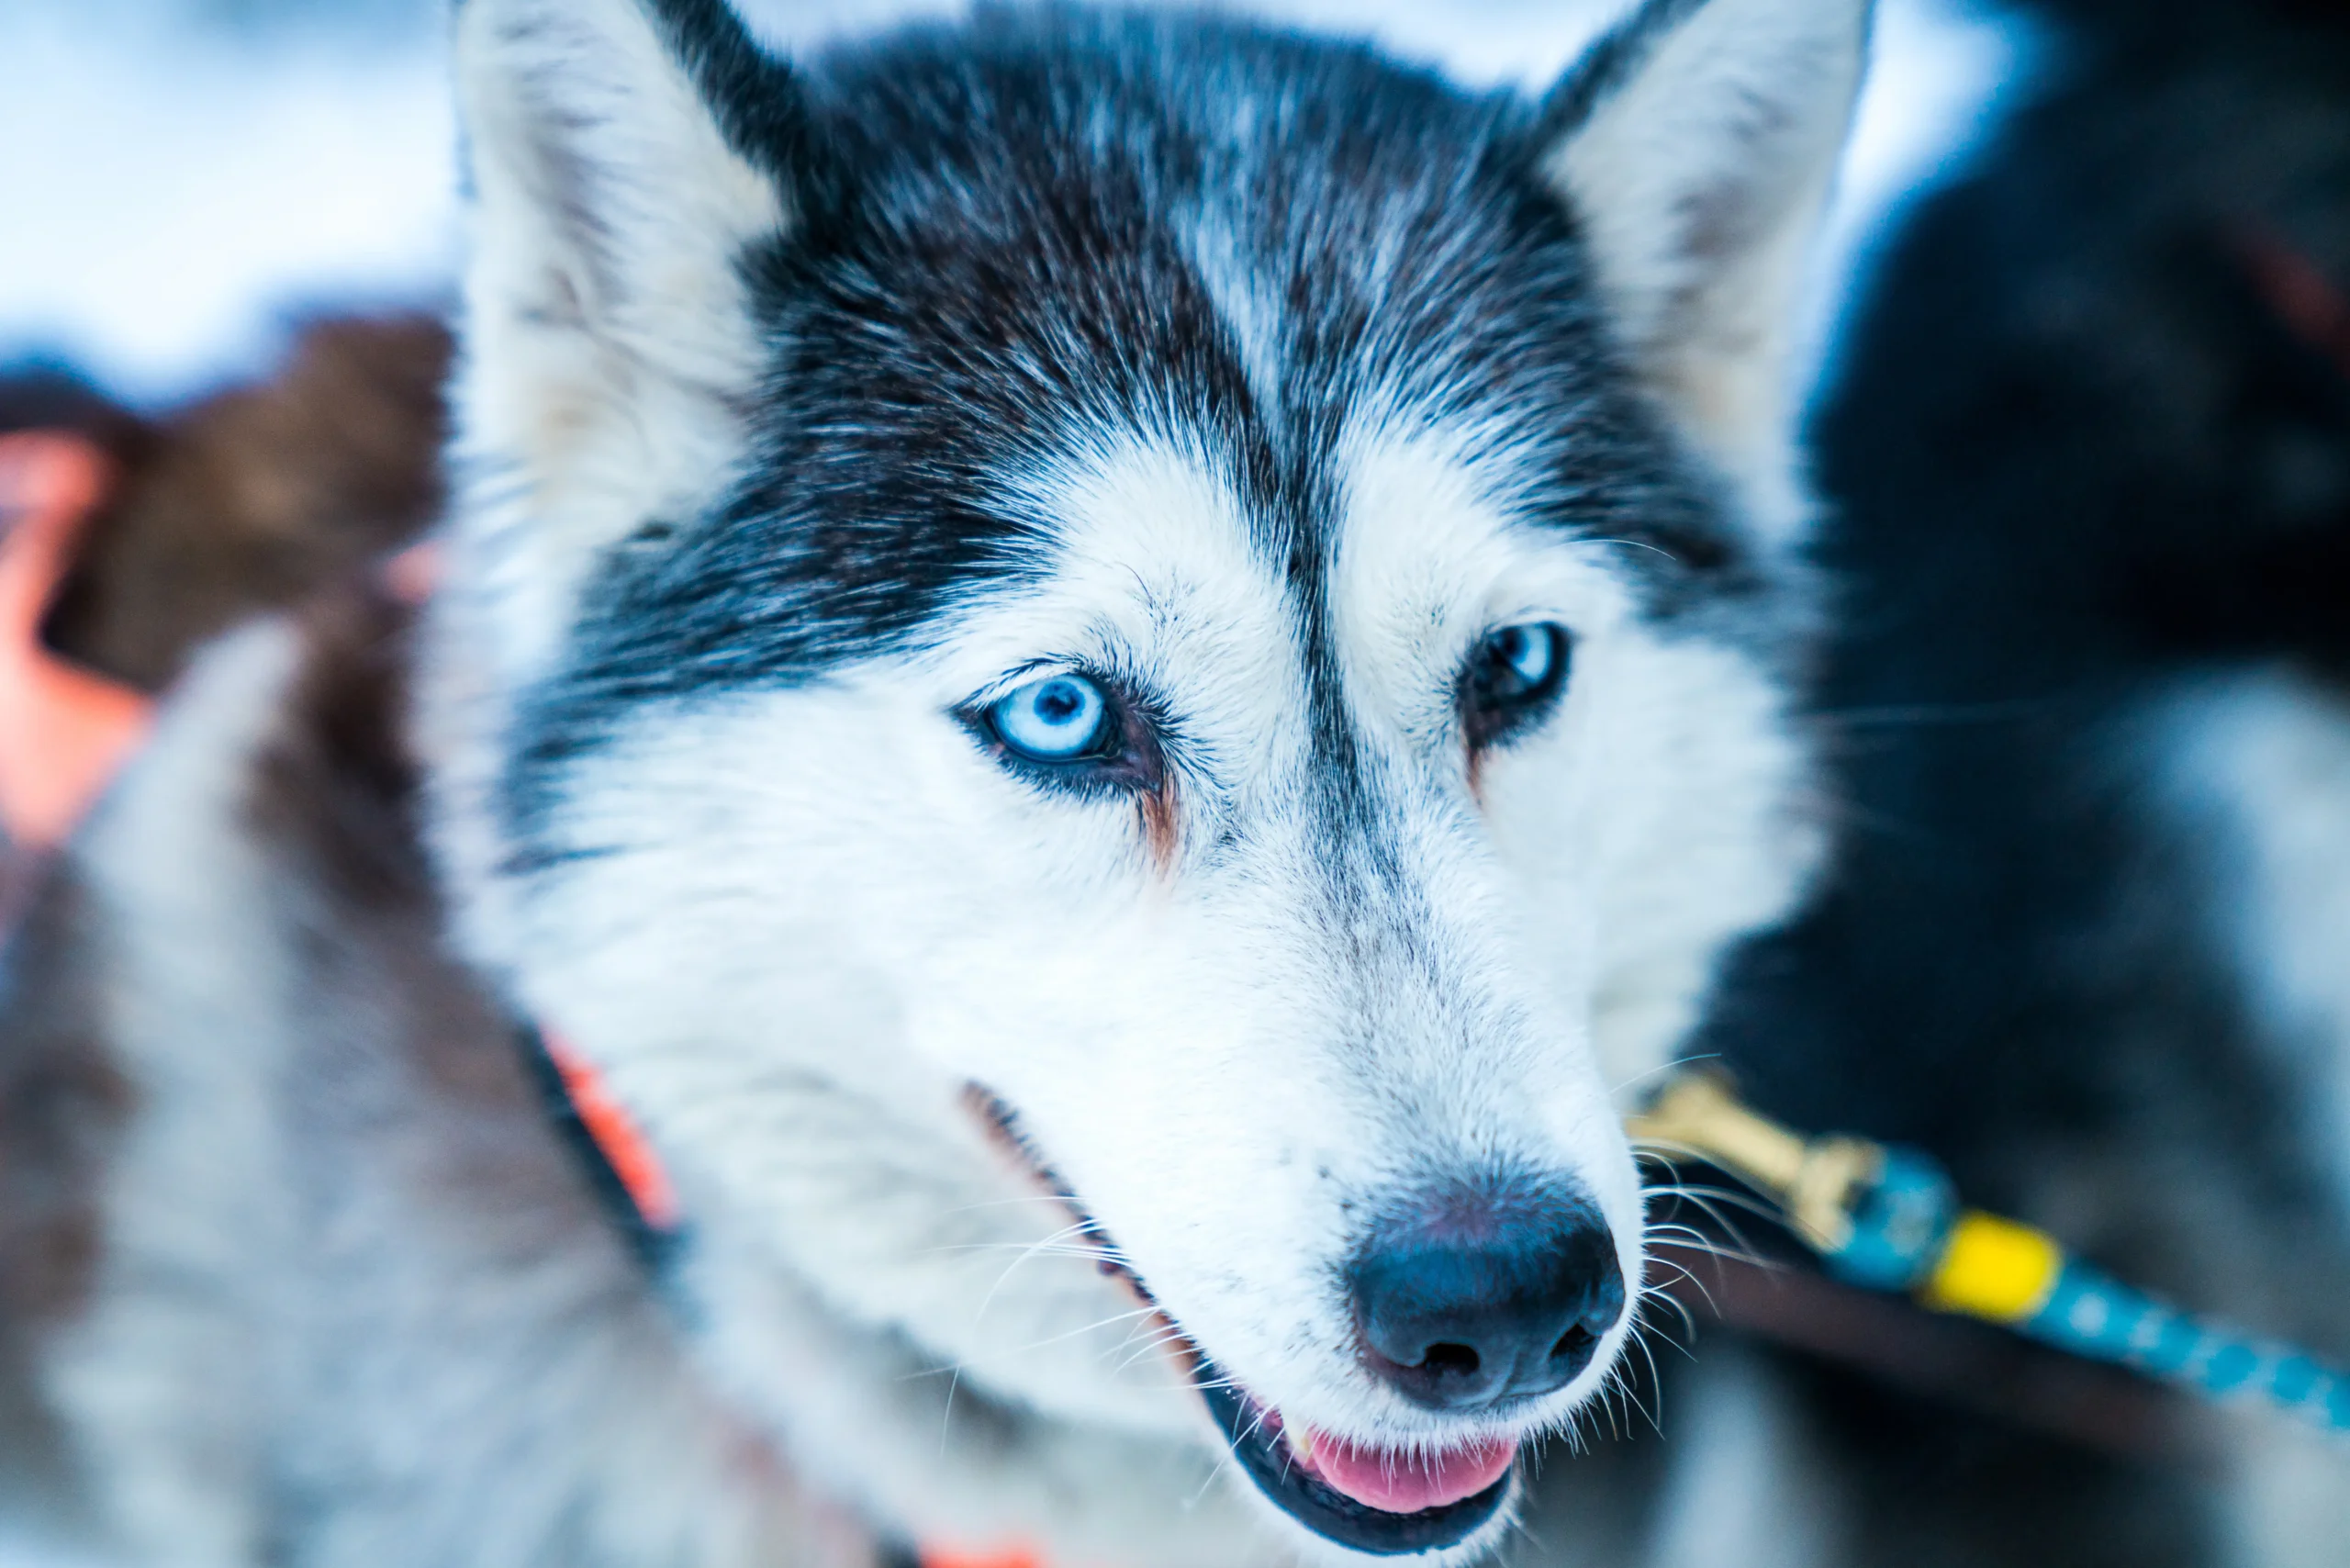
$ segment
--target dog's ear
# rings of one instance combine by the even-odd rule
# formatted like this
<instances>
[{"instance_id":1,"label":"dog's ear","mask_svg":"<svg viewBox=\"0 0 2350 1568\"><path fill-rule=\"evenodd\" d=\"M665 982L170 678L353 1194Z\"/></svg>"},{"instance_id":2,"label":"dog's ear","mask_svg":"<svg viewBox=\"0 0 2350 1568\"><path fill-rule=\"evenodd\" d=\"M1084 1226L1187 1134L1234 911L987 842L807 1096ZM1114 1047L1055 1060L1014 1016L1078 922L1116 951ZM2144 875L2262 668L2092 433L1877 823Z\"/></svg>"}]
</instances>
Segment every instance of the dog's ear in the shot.
<instances>
[{"instance_id":1,"label":"dog's ear","mask_svg":"<svg viewBox=\"0 0 2350 1568\"><path fill-rule=\"evenodd\" d=\"M472 196L463 351L457 391L459 477L466 486L456 542L477 588L497 586L502 641L526 664L559 635L572 591L598 552L651 520L686 517L720 489L741 454L743 410L762 373L764 347L745 260L790 231L807 187L800 99L788 67L763 52L722 0L461 0L455 18L458 88Z\"/></svg>"},{"instance_id":2,"label":"dog's ear","mask_svg":"<svg viewBox=\"0 0 2350 1568\"><path fill-rule=\"evenodd\" d=\"M1644 378L1717 461L1767 491L1785 488L1794 410L1789 354L1810 256L1865 64L1870 0L1650 0L1584 55L1544 106L1541 171L1576 212L1618 332Z\"/></svg>"}]
</instances>

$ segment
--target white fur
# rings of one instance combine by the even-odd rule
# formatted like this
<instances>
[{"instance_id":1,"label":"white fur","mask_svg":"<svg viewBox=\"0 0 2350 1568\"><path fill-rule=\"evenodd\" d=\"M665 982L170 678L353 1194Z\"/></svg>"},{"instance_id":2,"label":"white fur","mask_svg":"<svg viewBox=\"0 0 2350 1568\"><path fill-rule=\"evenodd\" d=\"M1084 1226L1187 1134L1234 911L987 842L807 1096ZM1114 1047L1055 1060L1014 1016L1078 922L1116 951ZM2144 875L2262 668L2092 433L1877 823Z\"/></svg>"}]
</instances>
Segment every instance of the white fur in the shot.
<instances>
[{"instance_id":1,"label":"white fur","mask_svg":"<svg viewBox=\"0 0 2350 1568\"><path fill-rule=\"evenodd\" d=\"M1837 1523L1841 1508L1825 1462L1800 1415L1800 1404L1772 1367L1751 1350L1731 1345L1709 1345L1706 1361L1679 1403L1679 1417L1664 1437L1679 1450L1660 1516L1660 1528L1643 1558L1642 1568L1824 1568L1847 1557Z\"/></svg>"},{"instance_id":2,"label":"white fur","mask_svg":"<svg viewBox=\"0 0 2350 1568\"><path fill-rule=\"evenodd\" d=\"M124 1072L145 1106L110 1173L106 1249L96 1312L76 1323L44 1367L51 1395L66 1413L100 1508L133 1552L196 1568L254 1562L264 1527L258 1496L265 1454L261 1411L247 1390L266 1329L252 1257L282 1236L282 1216L264 1194L282 1193L267 1086L286 1042L275 1000L283 989L282 949L270 940L264 858L239 826L253 750L274 717L297 652L289 629L268 623L232 635L186 677L153 739L91 825L82 849L96 917L118 935L104 988L113 1008L106 1023Z\"/></svg>"},{"instance_id":3,"label":"white fur","mask_svg":"<svg viewBox=\"0 0 2350 1568\"><path fill-rule=\"evenodd\" d=\"M2350 1210L2350 707L2323 687L2288 670L2270 669L2198 686L2174 701L2163 725L2168 745L2164 792L2206 853L2214 935L2242 973L2248 997L2294 1081L2307 1087L2308 1130L2333 1174L2339 1201Z\"/></svg>"},{"instance_id":4,"label":"white fur","mask_svg":"<svg viewBox=\"0 0 2350 1568\"><path fill-rule=\"evenodd\" d=\"M2169 693L2150 715L2152 811L2202 877L2199 913L2214 949L2231 963L2263 1042L2288 1082L2303 1143L2332 1180L2336 1203L2350 1213L2350 708L2335 691L2288 667L2271 666L2196 679ZM2339 1455L2268 1412L2253 1412L2224 1423L2232 1484L2225 1495L2230 1560L2250 1568L2310 1568L2336 1560L2350 1520Z\"/></svg>"},{"instance_id":5,"label":"white fur","mask_svg":"<svg viewBox=\"0 0 2350 1568\"><path fill-rule=\"evenodd\" d=\"M2350 1538L2350 1495L2344 1486L2344 1465L2340 1452L2299 1425L2266 1410L2234 1412L2225 1423L2231 1485L2225 1496L2226 1561L2242 1568L2329 1568L2341 1561L2343 1541Z\"/></svg>"}]
</instances>

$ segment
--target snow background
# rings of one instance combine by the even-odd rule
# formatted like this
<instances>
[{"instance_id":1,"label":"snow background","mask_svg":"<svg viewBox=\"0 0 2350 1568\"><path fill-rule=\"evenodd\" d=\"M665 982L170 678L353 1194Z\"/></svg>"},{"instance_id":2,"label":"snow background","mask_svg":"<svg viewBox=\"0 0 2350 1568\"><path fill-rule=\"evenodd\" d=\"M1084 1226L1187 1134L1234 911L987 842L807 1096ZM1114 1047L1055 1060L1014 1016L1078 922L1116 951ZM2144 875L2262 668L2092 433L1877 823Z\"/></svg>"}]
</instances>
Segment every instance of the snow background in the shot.
<instances>
[{"instance_id":1,"label":"snow background","mask_svg":"<svg viewBox=\"0 0 2350 1568\"><path fill-rule=\"evenodd\" d=\"M297 312L441 304L450 299L457 244L453 130L443 62L443 13L438 0L0 0L0 368L33 358L73 365L122 399L153 409L268 368ZM1831 345L1837 312L1900 203L1960 168L2045 52L2024 26L1967 0L1882 0L1874 62L1811 307L1813 342ZM1582 44L1624 7L1618 0L1262 0L1248 8L1315 27L1376 37L1403 55L1441 62L1465 81L1546 86ZM764 33L783 46L910 14L957 9L957 0L738 0ZM0 1568L90 1568L42 1547L0 1524Z\"/></svg>"}]
</instances>

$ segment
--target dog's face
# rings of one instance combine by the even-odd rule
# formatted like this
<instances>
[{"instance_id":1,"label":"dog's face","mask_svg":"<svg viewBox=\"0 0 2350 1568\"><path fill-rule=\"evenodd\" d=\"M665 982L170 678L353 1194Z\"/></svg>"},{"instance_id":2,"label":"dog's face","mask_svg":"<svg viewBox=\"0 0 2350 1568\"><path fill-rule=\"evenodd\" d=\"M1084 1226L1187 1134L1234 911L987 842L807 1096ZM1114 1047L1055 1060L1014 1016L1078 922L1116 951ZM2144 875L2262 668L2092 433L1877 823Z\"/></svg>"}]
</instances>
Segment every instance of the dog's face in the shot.
<instances>
[{"instance_id":1,"label":"dog's face","mask_svg":"<svg viewBox=\"0 0 2350 1568\"><path fill-rule=\"evenodd\" d=\"M1055 15L913 37L787 74L708 6L469 0L460 30L479 201L462 409L469 476L438 650L439 833L471 947L602 1068L672 1168L691 1226L677 1284L717 1363L786 1429L806 1427L787 1324L813 1310L889 1335L1002 1404L1229 1449L1290 1532L1352 1551L1474 1551L1500 1529L1519 1440L1566 1422L1609 1376L1641 1283L1639 1192L1609 1088L1670 1054L1723 944L1783 909L1809 857L1778 665L1795 620L1774 549L1789 521L1774 331L1858 70L1860 6L1743 0L1653 7L1538 115L1341 50L1219 25Z\"/></svg>"}]
</instances>

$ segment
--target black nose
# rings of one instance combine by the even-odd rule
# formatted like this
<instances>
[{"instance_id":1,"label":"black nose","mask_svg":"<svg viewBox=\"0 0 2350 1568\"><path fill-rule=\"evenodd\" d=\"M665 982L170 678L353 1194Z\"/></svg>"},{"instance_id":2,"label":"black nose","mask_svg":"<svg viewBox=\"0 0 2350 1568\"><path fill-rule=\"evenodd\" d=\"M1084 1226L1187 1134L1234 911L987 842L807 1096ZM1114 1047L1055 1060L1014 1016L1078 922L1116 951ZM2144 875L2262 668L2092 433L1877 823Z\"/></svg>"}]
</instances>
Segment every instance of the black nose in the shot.
<instances>
[{"instance_id":1,"label":"black nose","mask_svg":"<svg viewBox=\"0 0 2350 1568\"><path fill-rule=\"evenodd\" d=\"M1546 1394L1565 1386L1589 1364L1599 1339L1623 1315L1626 1289L1609 1228L1584 1200L1459 1193L1419 1206L1414 1217L1386 1224L1359 1256L1351 1273L1358 1322L1370 1368L1409 1399L1429 1408L1473 1411Z\"/></svg>"}]
</instances>

